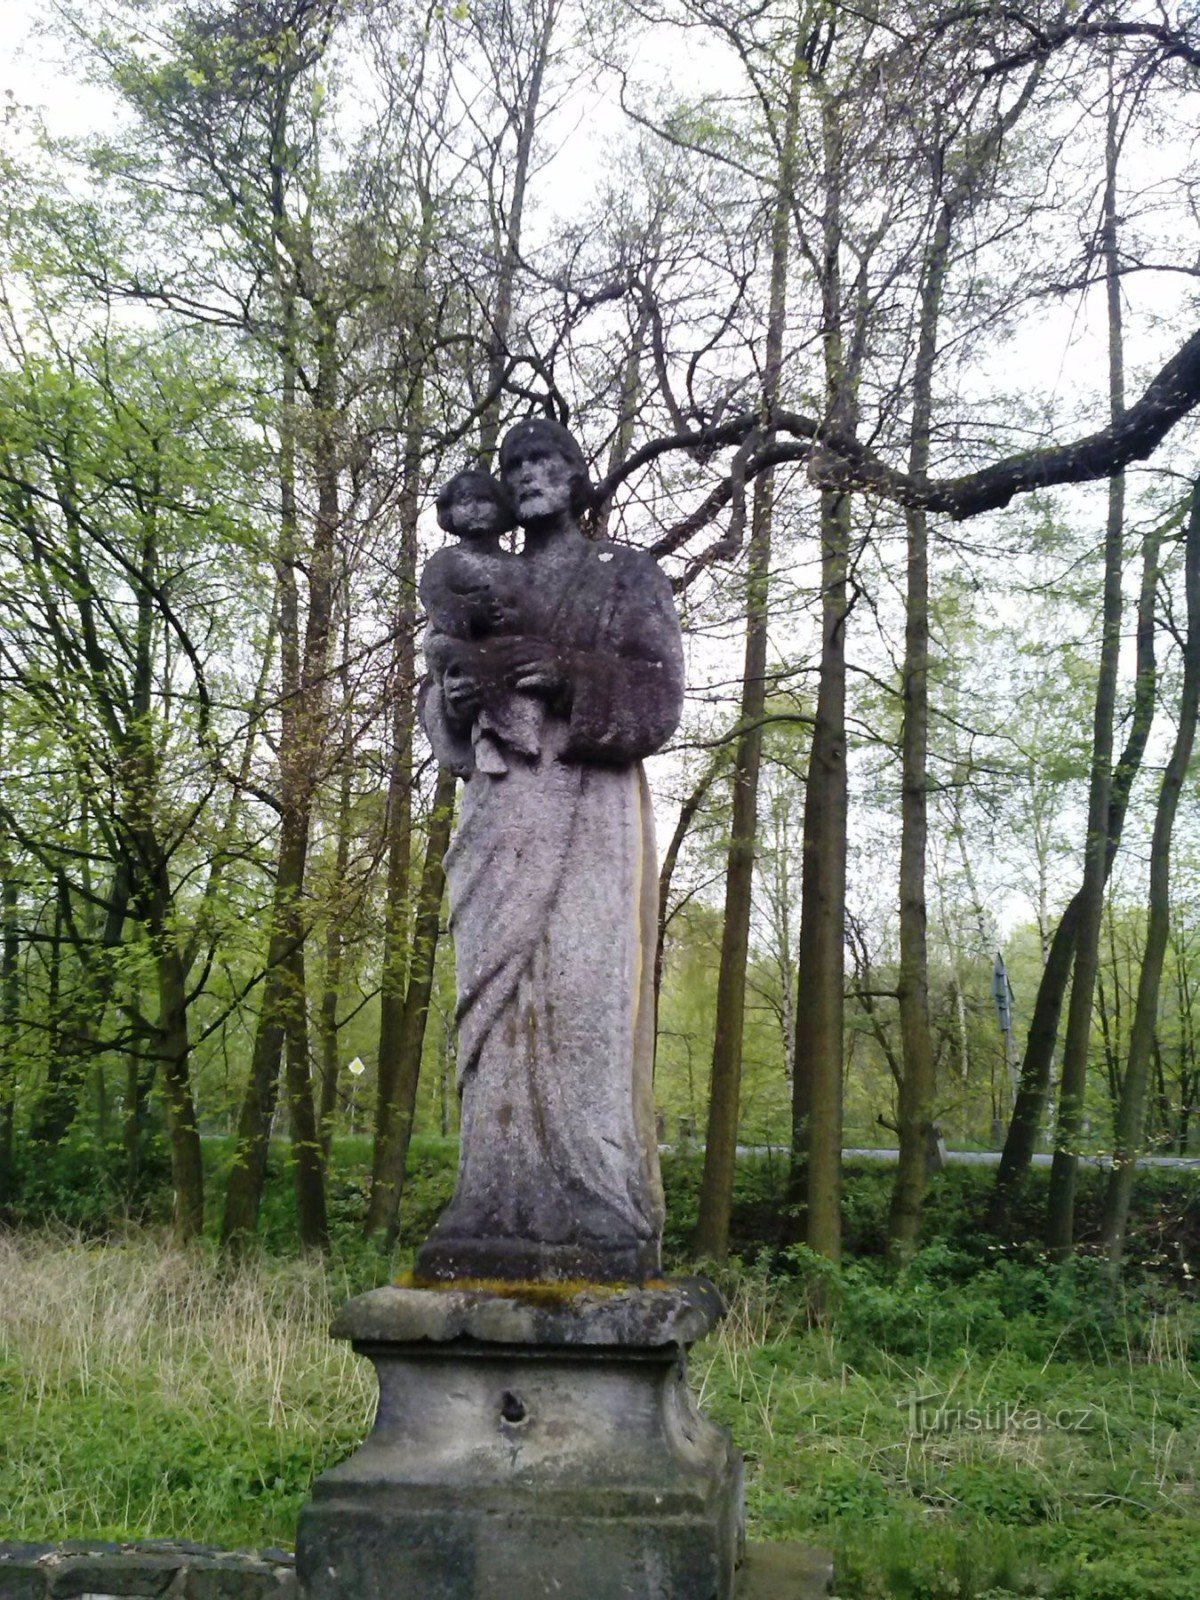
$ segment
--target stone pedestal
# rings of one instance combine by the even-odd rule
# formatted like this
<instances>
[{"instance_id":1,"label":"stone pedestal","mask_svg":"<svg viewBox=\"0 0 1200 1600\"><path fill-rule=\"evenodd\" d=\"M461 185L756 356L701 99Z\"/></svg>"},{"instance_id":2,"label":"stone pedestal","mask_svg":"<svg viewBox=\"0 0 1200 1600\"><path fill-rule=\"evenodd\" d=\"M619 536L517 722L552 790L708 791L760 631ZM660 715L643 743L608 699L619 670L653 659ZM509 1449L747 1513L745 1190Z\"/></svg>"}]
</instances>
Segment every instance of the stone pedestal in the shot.
<instances>
[{"instance_id":1,"label":"stone pedestal","mask_svg":"<svg viewBox=\"0 0 1200 1600\"><path fill-rule=\"evenodd\" d=\"M731 1600L743 1533L741 1458L726 1432L699 1413L685 1380L685 1350L717 1321L723 1310L717 1291L700 1279L641 1289L499 1288L495 1291L383 1288L348 1303L331 1330L375 1362L381 1397L374 1431L355 1455L320 1478L300 1518L296 1573L307 1600L711 1600Z\"/></svg>"}]
</instances>

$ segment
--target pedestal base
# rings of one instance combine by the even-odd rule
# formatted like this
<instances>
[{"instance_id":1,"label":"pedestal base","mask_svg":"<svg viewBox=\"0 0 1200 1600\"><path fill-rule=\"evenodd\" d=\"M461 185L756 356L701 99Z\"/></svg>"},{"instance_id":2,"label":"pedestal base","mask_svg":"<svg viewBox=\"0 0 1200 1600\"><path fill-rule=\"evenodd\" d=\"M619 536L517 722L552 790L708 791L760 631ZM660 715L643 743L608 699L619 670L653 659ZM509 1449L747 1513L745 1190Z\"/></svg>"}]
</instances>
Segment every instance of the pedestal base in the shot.
<instances>
[{"instance_id":1,"label":"pedestal base","mask_svg":"<svg viewBox=\"0 0 1200 1600\"><path fill-rule=\"evenodd\" d=\"M375 1430L354 1456L319 1479L301 1517L297 1548L297 1579L308 1600L712 1600L731 1600L743 1534L741 1460L727 1433L700 1414L685 1382L685 1351L722 1313L716 1290L699 1279L651 1289L571 1294L384 1289L346 1306L332 1329L375 1363L381 1387Z\"/></svg>"}]
</instances>

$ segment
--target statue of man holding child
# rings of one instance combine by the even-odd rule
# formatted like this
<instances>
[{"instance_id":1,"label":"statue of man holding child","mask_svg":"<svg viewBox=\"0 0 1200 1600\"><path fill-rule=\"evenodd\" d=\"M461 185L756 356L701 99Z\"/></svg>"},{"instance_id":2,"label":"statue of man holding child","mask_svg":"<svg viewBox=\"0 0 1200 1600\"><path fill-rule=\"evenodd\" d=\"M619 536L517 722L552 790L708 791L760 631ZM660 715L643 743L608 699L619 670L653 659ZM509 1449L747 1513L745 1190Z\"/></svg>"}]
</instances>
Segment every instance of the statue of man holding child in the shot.
<instances>
[{"instance_id":1,"label":"statue of man holding child","mask_svg":"<svg viewBox=\"0 0 1200 1600\"><path fill-rule=\"evenodd\" d=\"M579 521L592 496L584 457L565 427L536 417L513 426L499 450L499 481L479 469L460 473L438 495L438 523L458 541L429 558L420 583L428 624L421 718L437 759L465 778L460 819L446 860L457 973L462 1152L455 1196L416 1259L419 1283L500 1279L645 1283L659 1274L663 1209L652 1104L653 990L657 881L652 811L641 760L662 746L678 724L684 688L680 631L668 582L648 553L584 536ZM520 553L506 552L500 538L517 524L524 532Z\"/></svg>"}]
</instances>

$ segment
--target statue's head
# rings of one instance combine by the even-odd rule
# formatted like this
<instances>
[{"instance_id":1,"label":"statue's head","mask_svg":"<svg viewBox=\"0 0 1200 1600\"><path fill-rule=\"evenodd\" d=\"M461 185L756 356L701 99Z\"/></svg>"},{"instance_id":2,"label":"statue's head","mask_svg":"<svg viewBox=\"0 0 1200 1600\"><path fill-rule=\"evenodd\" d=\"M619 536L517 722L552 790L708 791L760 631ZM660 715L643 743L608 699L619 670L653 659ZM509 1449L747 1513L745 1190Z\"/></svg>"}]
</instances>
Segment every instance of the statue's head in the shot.
<instances>
[{"instance_id":1,"label":"statue's head","mask_svg":"<svg viewBox=\"0 0 1200 1600\"><path fill-rule=\"evenodd\" d=\"M518 522L523 524L568 510L576 518L589 509L594 501L587 464L578 444L566 428L547 417L532 417L515 424L504 438L499 453L501 478L514 503Z\"/></svg>"},{"instance_id":2,"label":"statue's head","mask_svg":"<svg viewBox=\"0 0 1200 1600\"><path fill-rule=\"evenodd\" d=\"M506 489L488 472L480 468L470 468L457 473L439 491L435 503L438 524L444 530L462 539L487 538L512 530L516 525L513 506Z\"/></svg>"}]
</instances>

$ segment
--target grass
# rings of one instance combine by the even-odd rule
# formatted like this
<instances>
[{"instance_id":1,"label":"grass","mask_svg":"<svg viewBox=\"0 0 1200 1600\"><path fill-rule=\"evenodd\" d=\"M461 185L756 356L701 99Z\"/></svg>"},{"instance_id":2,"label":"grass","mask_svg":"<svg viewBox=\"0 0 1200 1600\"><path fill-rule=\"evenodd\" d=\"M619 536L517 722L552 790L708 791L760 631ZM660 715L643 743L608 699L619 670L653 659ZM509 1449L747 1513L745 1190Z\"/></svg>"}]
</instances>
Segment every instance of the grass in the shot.
<instances>
[{"instance_id":1,"label":"grass","mask_svg":"<svg viewBox=\"0 0 1200 1600\"><path fill-rule=\"evenodd\" d=\"M1200 1545L1200 1387L1192 1365L1200 1349L1200 1313L1185 1300L1102 1304L1086 1263L1068 1272L1002 1262L955 1289L958 1260L936 1247L900 1282L860 1263L840 1274L838 1319L832 1331L808 1326L803 1275L786 1280L752 1268L726 1280L730 1316L692 1355L692 1375L709 1412L731 1427L747 1455L751 1536L817 1541L835 1547L842 1600L996 1600L1011 1594L1094 1600L1196 1600L1195 1554ZM333 1309L360 1284L341 1270L295 1259L224 1266L207 1249L181 1253L156 1232L132 1230L100 1244L61 1230L0 1237L0 1538L39 1541L72 1536L189 1538L237 1548L288 1544L313 1475L351 1450L368 1428L375 1395L369 1367L326 1336ZM1005 1405L1042 1417L1042 1428L999 1426ZM910 1401L926 1401L914 1428Z\"/></svg>"},{"instance_id":2,"label":"grass","mask_svg":"<svg viewBox=\"0 0 1200 1600\"><path fill-rule=\"evenodd\" d=\"M1009 1242L991 1239L979 1225L990 1174L952 1168L933 1183L925 1214L932 1243L899 1280L881 1267L891 1174L868 1165L848 1167L844 1210L849 1261L827 1286L839 1308L831 1328L809 1326L810 1276L829 1270L800 1251L752 1262L776 1229L784 1174L778 1161L739 1162L734 1244L752 1264L722 1279L731 1314L692 1355L692 1380L746 1453L751 1536L817 1542L836 1549L841 1600L980 1600L1022 1595L1057 1600L1197 1600L1200 1595L1200 1307L1194 1298L1200 1246L1200 1174L1145 1173L1135 1193L1130 1270L1119 1296L1087 1249L1067 1268L1051 1268L1037 1253L1045 1186L1035 1177ZM165 1171L132 1198L121 1186L121 1154L84 1142L23 1166L21 1187L0 1217L0 1539L183 1537L235 1548L288 1544L314 1475L352 1449L367 1429L375 1392L369 1367L326 1334L339 1303L406 1266L453 1187L454 1145L414 1140L400 1245L390 1263L359 1239L369 1149L365 1140L336 1144L329 1198L337 1248L332 1266L298 1259L286 1147L273 1148L258 1257L230 1268L209 1245L181 1253L156 1223L167 1216ZM671 1269L688 1269L699 1166L694 1153L665 1160ZM214 1221L231 1149L211 1140L206 1150ZM1079 1211L1085 1242L1098 1214L1099 1186L1082 1174Z\"/></svg>"},{"instance_id":3,"label":"grass","mask_svg":"<svg viewBox=\"0 0 1200 1600\"><path fill-rule=\"evenodd\" d=\"M839 1595L860 1600L995 1600L1008 1595L1050 1596L1062 1600L1197 1600L1200 1541L1200 1388L1192 1362L1200 1340L1198 1308L1186 1303L1145 1317L1113 1306L1097 1320L1086 1274L1074 1290L1077 1313L1057 1325L1020 1313L997 1324L995 1284L959 1293L959 1333L930 1317L921 1274L892 1286L854 1267L843 1280L838 1325L832 1333L807 1328L795 1290L754 1273L736 1281L729 1319L693 1358L693 1375L709 1412L732 1428L747 1452L750 1525L757 1537L817 1541L836 1550Z\"/></svg>"},{"instance_id":4,"label":"grass","mask_svg":"<svg viewBox=\"0 0 1200 1600\"><path fill-rule=\"evenodd\" d=\"M134 1234L99 1245L64 1233L29 1237L0 1236L0 1538L39 1541L72 1536L190 1538L232 1547L290 1543L297 1511L311 1477L354 1446L369 1424L375 1399L370 1369L326 1333L344 1287L315 1263L254 1261L229 1270L205 1252L182 1253L154 1234Z\"/></svg>"}]
</instances>

